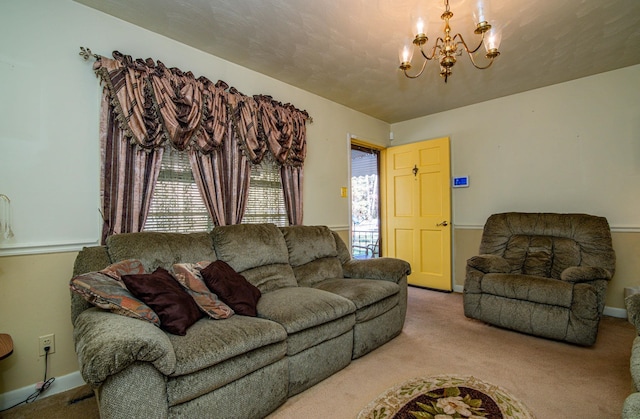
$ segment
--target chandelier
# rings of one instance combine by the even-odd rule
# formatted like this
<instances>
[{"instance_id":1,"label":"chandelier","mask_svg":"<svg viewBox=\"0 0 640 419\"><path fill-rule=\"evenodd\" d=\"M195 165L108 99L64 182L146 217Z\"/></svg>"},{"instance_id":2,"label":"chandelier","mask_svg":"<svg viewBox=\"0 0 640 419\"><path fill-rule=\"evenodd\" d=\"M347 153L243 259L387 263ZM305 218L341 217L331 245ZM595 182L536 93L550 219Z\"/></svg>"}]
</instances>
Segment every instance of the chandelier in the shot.
<instances>
[{"instance_id":1,"label":"chandelier","mask_svg":"<svg viewBox=\"0 0 640 419\"><path fill-rule=\"evenodd\" d=\"M485 69L491 66L496 57L501 54L498 50L501 39L501 32L488 22L487 13L489 9L489 0L475 0L477 6L473 14L475 25L474 34L482 36L476 48L471 49L467 44L460 33L452 35L449 21L453 16L449 6L449 0L444 0L445 12L440 16L444 23L444 37L437 37L434 46L425 50L428 39L426 32L427 20L424 15L417 15L412 19L416 30L416 34L413 40L408 39L401 48L399 53L400 63L399 67L408 78L417 78L422 74L428 61L438 59L440 66L440 76L444 78L445 84L452 73L452 69L456 62L456 57L461 56L463 52L467 53L474 67L478 69ZM412 68L411 61L415 47L418 47L424 59L420 71L414 75L409 75L408 70ZM482 65L478 64L474 55L484 43L486 52L485 56L488 61Z\"/></svg>"}]
</instances>

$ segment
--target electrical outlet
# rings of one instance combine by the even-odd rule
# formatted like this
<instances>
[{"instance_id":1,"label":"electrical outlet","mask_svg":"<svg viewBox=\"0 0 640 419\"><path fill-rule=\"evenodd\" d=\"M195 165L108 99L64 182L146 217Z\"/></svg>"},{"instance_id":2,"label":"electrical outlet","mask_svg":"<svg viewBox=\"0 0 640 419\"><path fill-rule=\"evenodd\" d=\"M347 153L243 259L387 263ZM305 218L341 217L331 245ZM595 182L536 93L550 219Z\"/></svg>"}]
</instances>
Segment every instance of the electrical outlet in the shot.
<instances>
[{"instance_id":1,"label":"electrical outlet","mask_svg":"<svg viewBox=\"0 0 640 419\"><path fill-rule=\"evenodd\" d=\"M44 348L48 346L50 348L48 353L51 354L55 352L55 335L53 334L47 334L49 335L40 336L39 339L39 356L45 356L46 354L45 350Z\"/></svg>"}]
</instances>

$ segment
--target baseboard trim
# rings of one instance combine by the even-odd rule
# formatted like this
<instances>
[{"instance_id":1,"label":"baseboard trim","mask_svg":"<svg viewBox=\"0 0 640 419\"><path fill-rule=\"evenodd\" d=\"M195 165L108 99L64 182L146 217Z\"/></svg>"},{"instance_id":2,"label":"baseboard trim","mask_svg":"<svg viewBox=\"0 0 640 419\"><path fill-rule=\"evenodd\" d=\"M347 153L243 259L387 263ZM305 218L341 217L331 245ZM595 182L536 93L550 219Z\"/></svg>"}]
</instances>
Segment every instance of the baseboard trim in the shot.
<instances>
[{"instance_id":1,"label":"baseboard trim","mask_svg":"<svg viewBox=\"0 0 640 419\"><path fill-rule=\"evenodd\" d=\"M611 307L605 306L603 313L604 315L612 317L621 318L627 318L627 311L626 309Z\"/></svg>"},{"instance_id":2,"label":"baseboard trim","mask_svg":"<svg viewBox=\"0 0 640 419\"><path fill-rule=\"evenodd\" d=\"M627 313L626 309L605 306L603 314L607 316L619 318L627 318ZM457 293L462 293L465 287L461 285L453 285L453 291Z\"/></svg>"},{"instance_id":3,"label":"baseboard trim","mask_svg":"<svg viewBox=\"0 0 640 419\"><path fill-rule=\"evenodd\" d=\"M85 383L81 376L80 372L78 371L60 377L56 377L55 381L51 385L43 394L38 397L38 400L84 385ZM6 409L27 399L32 394L35 392L35 384L1 394L0 395L0 410Z\"/></svg>"}]
</instances>

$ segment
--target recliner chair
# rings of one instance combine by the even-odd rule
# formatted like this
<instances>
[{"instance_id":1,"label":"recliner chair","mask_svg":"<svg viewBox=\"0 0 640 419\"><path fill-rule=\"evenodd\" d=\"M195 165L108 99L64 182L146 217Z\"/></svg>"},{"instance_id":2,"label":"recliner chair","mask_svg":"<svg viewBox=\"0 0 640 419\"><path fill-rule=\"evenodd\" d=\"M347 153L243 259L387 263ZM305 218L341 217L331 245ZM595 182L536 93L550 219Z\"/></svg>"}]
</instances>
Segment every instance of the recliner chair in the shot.
<instances>
[{"instance_id":1,"label":"recliner chair","mask_svg":"<svg viewBox=\"0 0 640 419\"><path fill-rule=\"evenodd\" d=\"M518 213L513 212L491 215L485 224L478 256L471 257L467 262L463 301L465 315L497 326L541 337L587 346L593 345L596 340L599 322L603 312L607 286L615 271L615 254L612 244L610 228L606 218L584 214Z\"/></svg>"}]
</instances>

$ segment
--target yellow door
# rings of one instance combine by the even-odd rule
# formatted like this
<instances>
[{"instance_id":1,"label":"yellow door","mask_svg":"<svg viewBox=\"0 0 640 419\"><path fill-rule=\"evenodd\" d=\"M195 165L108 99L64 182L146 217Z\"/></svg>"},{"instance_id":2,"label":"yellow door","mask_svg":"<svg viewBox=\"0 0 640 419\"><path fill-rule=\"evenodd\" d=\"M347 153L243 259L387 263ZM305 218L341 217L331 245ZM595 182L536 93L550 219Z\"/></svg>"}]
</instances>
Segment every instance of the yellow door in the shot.
<instances>
[{"instance_id":1,"label":"yellow door","mask_svg":"<svg viewBox=\"0 0 640 419\"><path fill-rule=\"evenodd\" d=\"M451 273L450 180L450 159L449 138L440 138L386 149L384 161L385 177L385 212L384 216L385 232L383 252L385 256L396 257L407 261L411 264L412 272L408 279L409 284L424 287L450 291L452 287Z\"/></svg>"}]
</instances>

